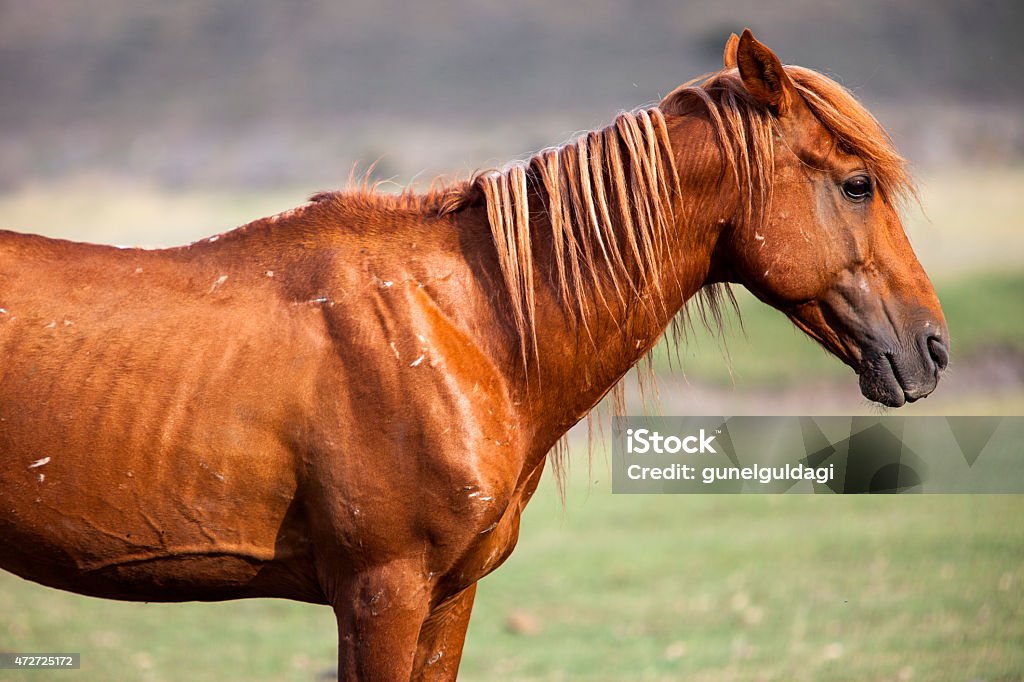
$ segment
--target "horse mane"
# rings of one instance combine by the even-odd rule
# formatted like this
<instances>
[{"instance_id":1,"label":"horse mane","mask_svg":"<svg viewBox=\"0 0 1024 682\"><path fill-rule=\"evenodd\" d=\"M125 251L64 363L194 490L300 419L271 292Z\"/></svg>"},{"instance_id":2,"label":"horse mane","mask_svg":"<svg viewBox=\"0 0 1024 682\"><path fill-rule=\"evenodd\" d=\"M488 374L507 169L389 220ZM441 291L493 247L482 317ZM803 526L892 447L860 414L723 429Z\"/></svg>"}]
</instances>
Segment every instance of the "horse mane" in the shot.
<instances>
[{"instance_id":1,"label":"horse mane","mask_svg":"<svg viewBox=\"0 0 1024 682\"><path fill-rule=\"evenodd\" d=\"M587 132L563 146L545 149L526 160L479 174L470 183L486 204L487 216L512 309L525 366L529 350L536 352L535 308L536 304L533 230L538 221L531 220L531 195L542 201L554 260L553 284L569 318L587 323L588 291L594 292L594 302L611 310L609 300L603 300L606 279L620 306L635 300L647 304L663 299L661 270L671 255L669 248L680 191L665 119L658 108L620 114L611 125L601 130Z\"/></svg>"},{"instance_id":2,"label":"horse mane","mask_svg":"<svg viewBox=\"0 0 1024 682\"><path fill-rule=\"evenodd\" d=\"M457 212L470 204L473 193L470 180L450 181L442 177L435 178L424 192L413 186L404 187L398 192L387 191L382 188L391 182L381 180L371 181L373 166L362 173L362 179L356 180L354 171L350 176L347 189L340 191L324 191L311 194L308 207L318 207L329 212L343 208L353 210L405 212L441 216Z\"/></svg>"}]
</instances>

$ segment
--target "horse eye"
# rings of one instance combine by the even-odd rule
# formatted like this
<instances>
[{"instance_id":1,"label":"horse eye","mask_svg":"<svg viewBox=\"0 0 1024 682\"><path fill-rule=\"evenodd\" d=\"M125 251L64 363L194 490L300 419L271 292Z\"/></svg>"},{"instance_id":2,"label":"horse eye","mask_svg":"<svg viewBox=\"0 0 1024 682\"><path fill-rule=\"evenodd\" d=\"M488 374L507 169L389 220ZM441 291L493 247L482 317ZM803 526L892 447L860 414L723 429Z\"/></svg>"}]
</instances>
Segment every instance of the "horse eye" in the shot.
<instances>
[{"instance_id":1,"label":"horse eye","mask_svg":"<svg viewBox=\"0 0 1024 682\"><path fill-rule=\"evenodd\" d=\"M841 186L844 194L847 198L853 201L863 201L872 194L873 188L870 177L865 175L859 175L844 181Z\"/></svg>"}]
</instances>

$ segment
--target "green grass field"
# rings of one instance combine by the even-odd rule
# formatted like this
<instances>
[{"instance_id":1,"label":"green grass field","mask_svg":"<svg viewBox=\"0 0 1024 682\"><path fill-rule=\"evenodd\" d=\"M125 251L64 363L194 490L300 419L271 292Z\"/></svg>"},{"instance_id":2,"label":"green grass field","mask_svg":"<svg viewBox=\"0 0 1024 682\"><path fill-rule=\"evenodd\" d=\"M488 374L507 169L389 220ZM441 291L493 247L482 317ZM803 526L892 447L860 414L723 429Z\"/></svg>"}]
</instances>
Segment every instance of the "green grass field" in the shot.
<instances>
[{"instance_id":1,"label":"green grass field","mask_svg":"<svg viewBox=\"0 0 1024 682\"><path fill-rule=\"evenodd\" d=\"M610 496L603 482L586 489L577 483L563 512L549 490L526 515L522 544L505 567L484 582L464 666L465 679L716 680L1006 680L1024 677L1024 529L1002 521L1024 513L1024 499L1015 496L894 498Z\"/></svg>"}]
</instances>

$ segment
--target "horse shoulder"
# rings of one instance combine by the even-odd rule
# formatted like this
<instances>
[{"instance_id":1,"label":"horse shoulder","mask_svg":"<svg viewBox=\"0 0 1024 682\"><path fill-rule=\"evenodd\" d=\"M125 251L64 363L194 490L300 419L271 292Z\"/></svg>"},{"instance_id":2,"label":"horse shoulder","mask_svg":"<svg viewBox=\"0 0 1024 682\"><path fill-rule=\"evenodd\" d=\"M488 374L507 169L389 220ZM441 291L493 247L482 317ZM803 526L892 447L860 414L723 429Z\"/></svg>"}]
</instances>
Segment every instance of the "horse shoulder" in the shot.
<instances>
[{"instance_id":1,"label":"horse shoulder","mask_svg":"<svg viewBox=\"0 0 1024 682\"><path fill-rule=\"evenodd\" d=\"M351 268L337 287L351 295L326 312L336 358L324 381L322 402L329 406L320 422L322 452L315 464L318 489L334 491L333 516L345 535L357 539L364 546L397 544L396 528L403 528L409 536L423 531L458 555L483 532L493 530L513 501L525 458L526 433L509 382L480 329L470 323L479 318L478 302L457 268L453 275L435 280L380 268L354 276Z\"/></svg>"}]
</instances>

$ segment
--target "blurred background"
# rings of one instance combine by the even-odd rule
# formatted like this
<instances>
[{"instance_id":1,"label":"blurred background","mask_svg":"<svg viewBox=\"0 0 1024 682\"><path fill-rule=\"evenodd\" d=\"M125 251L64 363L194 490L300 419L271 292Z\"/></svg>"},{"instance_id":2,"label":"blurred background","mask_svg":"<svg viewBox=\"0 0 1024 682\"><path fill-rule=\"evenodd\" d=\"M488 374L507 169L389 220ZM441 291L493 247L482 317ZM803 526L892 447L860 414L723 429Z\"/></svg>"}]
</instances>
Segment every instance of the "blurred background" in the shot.
<instances>
[{"instance_id":1,"label":"blurred background","mask_svg":"<svg viewBox=\"0 0 1024 682\"><path fill-rule=\"evenodd\" d=\"M877 115L914 166L922 201L906 213L906 229L943 302L953 339L954 363L935 394L898 414L1021 414L1024 410L1024 59L1024 5L1011 0L982 2L657 1L355 2L242 0L157 2L0 0L0 228L120 245L177 246L298 205L314 191L344 187L353 167L396 188L501 164L609 122L617 111L652 103L683 81L718 68L727 35L748 26L785 61L825 71L850 88ZM1024 678L1024 505L1018 496L856 498L611 496L600 442L588 469L584 434L573 439L576 454L564 507L549 479L525 515L520 547L507 564L482 583L463 667L463 680L510 680L1019 680ZM330 610L267 600L218 605L129 605L66 595L0 576L0 650L82 651L81 680L329 679L336 635ZM880 409L861 399L854 374L798 333L784 318L738 291L745 332L733 317L723 337L694 330L673 369L665 348L654 356L664 414L875 414Z\"/></svg>"}]
</instances>

